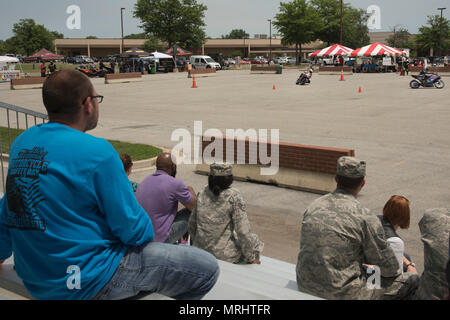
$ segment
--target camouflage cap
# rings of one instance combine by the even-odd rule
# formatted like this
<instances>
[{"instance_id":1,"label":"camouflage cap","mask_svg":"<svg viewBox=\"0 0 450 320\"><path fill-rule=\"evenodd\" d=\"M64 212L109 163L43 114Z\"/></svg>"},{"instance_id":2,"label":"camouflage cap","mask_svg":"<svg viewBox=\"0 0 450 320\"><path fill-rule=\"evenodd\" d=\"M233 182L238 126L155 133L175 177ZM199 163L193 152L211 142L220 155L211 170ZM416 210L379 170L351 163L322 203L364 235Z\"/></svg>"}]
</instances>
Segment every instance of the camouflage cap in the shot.
<instances>
[{"instance_id":1,"label":"camouflage cap","mask_svg":"<svg viewBox=\"0 0 450 320\"><path fill-rule=\"evenodd\" d=\"M366 173L366 162L353 157L343 156L338 159L337 164L337 175L349 178L358 178L365 177Z\"/></svg>"},{"instance_id":2,"label":"camouflage cap","mask_svg":"<svg viewBox=\"0 0 450 320\"><path fill-rule=\"evenodd\" d=\"M210 175L213 176L227 176L232 175L232 165L230 164L222 164L214 163L210 165Z\"/></svg>"}]
</instances>

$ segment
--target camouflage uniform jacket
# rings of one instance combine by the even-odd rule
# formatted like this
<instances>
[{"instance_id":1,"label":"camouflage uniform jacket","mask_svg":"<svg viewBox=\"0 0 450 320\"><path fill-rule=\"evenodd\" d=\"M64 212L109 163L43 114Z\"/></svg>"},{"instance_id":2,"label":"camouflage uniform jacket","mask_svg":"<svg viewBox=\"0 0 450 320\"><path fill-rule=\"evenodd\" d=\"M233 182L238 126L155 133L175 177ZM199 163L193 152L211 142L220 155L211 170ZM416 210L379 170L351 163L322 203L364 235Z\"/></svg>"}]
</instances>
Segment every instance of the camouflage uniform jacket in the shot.
<instances>
[{"instance_id":1,"label":"camouflage uniform jacket","mask_svg":"<svg viewBox=\"0 0 450 320\"><path fill-rule=\"evenodd\" d=\"M442 208L428 209L419 223L421 235L421 239L424 245L424 272L420 278L419 287L416 293L416 298L422 300L430 300L435 299L442 300L449 291L445 271L448 260L449 248L450 209Z\"/></svg>"},{"instance_id":2,"label":"camouflage uniform jacket","mask_svg":"<svg viewBox=\"0 0 450 320\"><path fill-rule=\"evenodd\" d=\"M214 255L217 259L227 261L232 263L249 262L258 258L263 249L263 243L259 240L257 235L250 232L250 226L246 212L245 202L241 193L239 190L232 188L227 189L221 192L219 196L215 196L210 190L207 185L203 191L198 194L196 204L190 216L188 230L190 234L193 245L209 252Z\"/></svg>"},{"instance_id":3,"label":"camouflage uniform jacket","mask_svg":"<svg viewBox=\"0 0 450 320\"><path fill-rule=\"evenodd\" d=\"M384 231L379 219L366 208L351 194L343 190L338 189L333 192L321 197L313 202L305 211L302 225L300 247L297 266L297 283L300 291L328 299L370 299L381 298L384 293L380 290L367 289L365 272L362 264L378 265L382 277L393 277L400 274L399 266L393 251L384 238Z\"/></svg>"}]
</instances>

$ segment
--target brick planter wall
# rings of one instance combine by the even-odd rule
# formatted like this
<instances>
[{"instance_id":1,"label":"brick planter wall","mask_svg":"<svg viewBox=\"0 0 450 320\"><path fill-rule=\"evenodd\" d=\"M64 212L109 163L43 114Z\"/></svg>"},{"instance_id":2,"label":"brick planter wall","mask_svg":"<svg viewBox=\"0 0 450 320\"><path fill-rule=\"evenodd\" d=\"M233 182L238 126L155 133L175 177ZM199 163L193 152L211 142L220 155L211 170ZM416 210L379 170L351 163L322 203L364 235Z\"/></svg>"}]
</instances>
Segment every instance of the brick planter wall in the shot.
<instances>
[{"instance_id":1,"label":"brick planter wall","mask_svg":"<svg viewBox=\"0 0 450 320\"><path fill-rule=\"evenodd\" d=\"M42 88L46 78L38 77L32 77L34 78L15 79L11 79L11 81L10 86L11 90L24 89L35 89Z\"/></svg>"},{"instance_id":2,"label":"brick planter wall","mask_svg":"<svg viewBox=\"0 0 450 320\"><path fill-rule=\"evenodd\" d=\"M206 68L202 69L194 69L188 70L188 78L192 78L192 76L200 77L209 76L215 76L216 74L216 69L214 68Z\"/></svg>"},{"instance_id":3,"label":"brick planter wall","mask_svg":"<svg viewBox=\"0 0 450 320\"><path fill-rule=\"evenodd\" d=\"M230 139L223 137L223 162L226 158L227 142L234 147L234 163L233 170L234 176L240 180L246 180L270 183L286 187L320 193L324 193L332 191L335 187L334 177L336 173L337 160L342 156L355 156L355 151L350 149L316 146L288 143L282 142L278 143L279 153L279 169L277 174L270 176L265 176L260 174L260 168L269 166L270 165L262 166L259 158L258 141L255 147L257 160L257 164L249 164L250 144L256 142L248 139L244 140ZM238 158L237 152L238 148L238 140L245 145L245 158ZM209 174L209 166L205 164L197 165L197 173ZM201 146L202 155L206 147L215 141L214 137L208 142L203 136ZM271 144L269 141L266 148L263 144L267 151L262 153L271 158ZM246 164L236 164L238 159ZM216 156L213 152L212 156Z\"/></svg>"},{"instance_id":4,"label":"brick planter wall","mask_svg":"<svg viewBox=\"0 0 450 320\"><path fill-rule=\"evenodd\" d=\"M106 84L113 83L124 83L138 81L142 81L142 74L139 72L131 72L133 73L128 73L110 74L106 74L105 77L105 82Z\"/></svg>"},{"instance_id":5,"label":"brick planter wall","mask_svg":"<svg viewBox=\"0 0 450 320\"><path fill-rule=\"evenodd\" d=\"M278 69L278 66L265 66L251 65L251 67L250 71L253 72L265 72L263 73L271 72L276 73Z\"/></svg>"}]
</instances>

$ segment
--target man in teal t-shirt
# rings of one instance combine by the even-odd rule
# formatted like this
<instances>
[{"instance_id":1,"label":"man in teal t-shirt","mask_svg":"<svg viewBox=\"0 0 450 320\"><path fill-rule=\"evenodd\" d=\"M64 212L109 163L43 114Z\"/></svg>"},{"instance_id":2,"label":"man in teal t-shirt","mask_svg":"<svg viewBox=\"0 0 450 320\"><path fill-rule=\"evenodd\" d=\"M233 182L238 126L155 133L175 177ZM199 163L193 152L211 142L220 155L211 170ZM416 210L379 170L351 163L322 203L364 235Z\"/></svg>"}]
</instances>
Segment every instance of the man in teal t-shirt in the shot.
<instances>
[{"instance_id":1,"label":"man in teal t-shirt","mask_svg":"<svg viewBox=\"0 0 450 320\"><path fill-rule=\"evenodd\" d=\"M172 297L181 299L188 298L199 299L211 289L218 277L217 261L204 252L185 246L172 246L153 243L154 233L151 220L136 200L118 154L107 141L84 133L96 127L99 115L99 104L104 98L98 95L89 79L79 71L65 70L50 75L43 86L43 100L51 122L32 127L17 138L11 147L5 195L0 202L0 262L14 254L15 269L28 291L36 299L121 299L136 295L141 291L157 292Z\"/></svg>"}]
</instances>

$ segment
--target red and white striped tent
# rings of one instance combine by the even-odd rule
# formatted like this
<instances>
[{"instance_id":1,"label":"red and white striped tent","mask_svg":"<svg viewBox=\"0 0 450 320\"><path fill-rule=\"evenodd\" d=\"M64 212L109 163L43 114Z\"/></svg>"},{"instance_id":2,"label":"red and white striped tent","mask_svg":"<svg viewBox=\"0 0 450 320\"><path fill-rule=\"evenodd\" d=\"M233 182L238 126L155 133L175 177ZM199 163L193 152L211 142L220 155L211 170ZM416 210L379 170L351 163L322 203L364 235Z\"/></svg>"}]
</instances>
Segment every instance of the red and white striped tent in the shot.
<instances>
[{"instance_id":1,"label":"red and white striped tent","mask_svg":"<svg viewBox=\"0 0 450 320\"><path fill-rule=\"evenodd\" d=\"M383 56L381 55L390 56L396 56L403 55L407 54L405 52L395 48L390 47L386 45L377 42L367 46L357 49L351 52L350 56L354 57L371 56Z\"/></svg>"},{"instance_id":2,"label":"red and white striped tent","mask_svg":"<svg viewBox=\"0 0 450 320\"><path fill-rule=\"evenodd\" d=\"M349 55L353 50L353 49L337 44L335 44L331 46L314 52L308 55L313 58L318 57L338 56L343 55Z\"/></svg>"}]
</instances>

